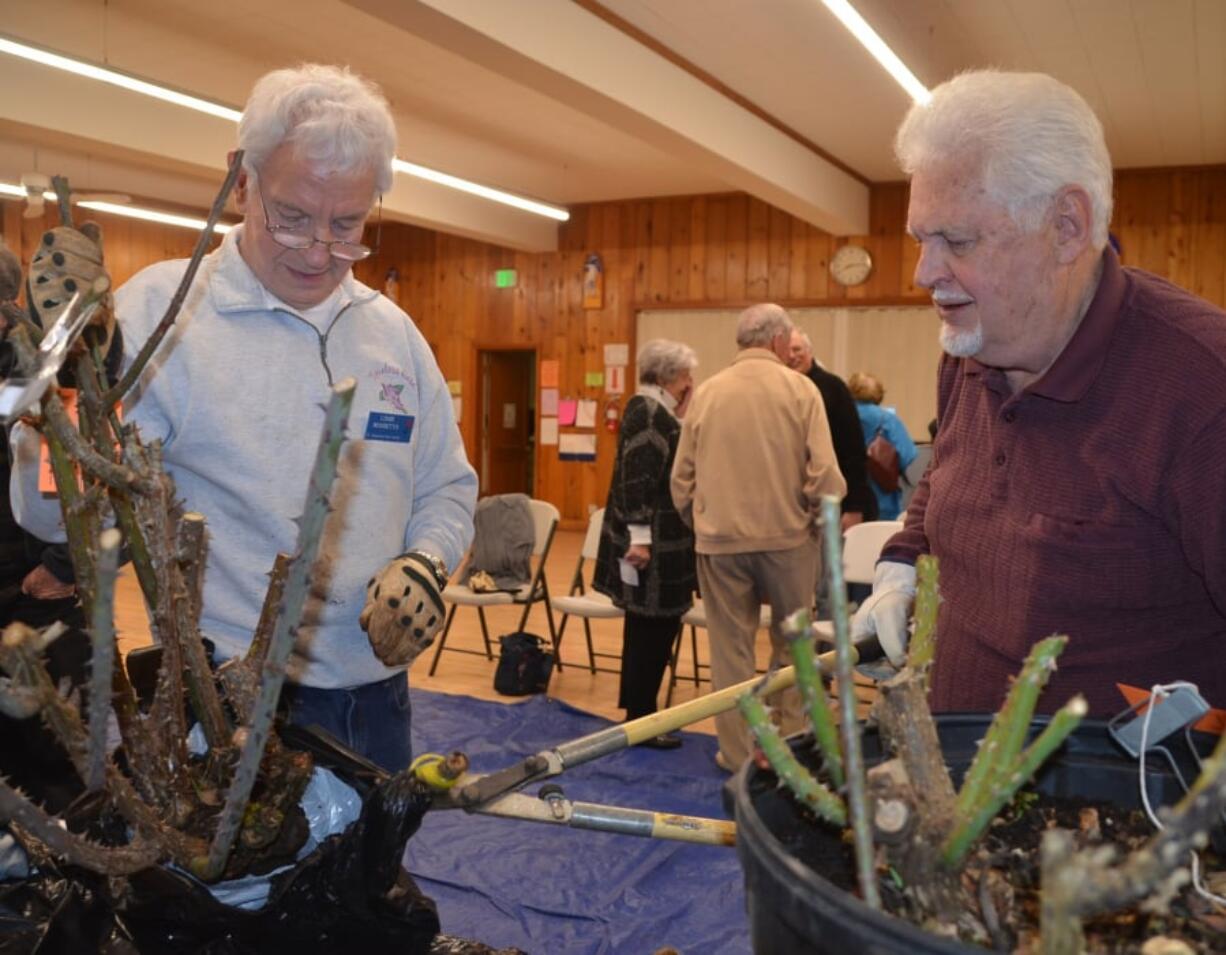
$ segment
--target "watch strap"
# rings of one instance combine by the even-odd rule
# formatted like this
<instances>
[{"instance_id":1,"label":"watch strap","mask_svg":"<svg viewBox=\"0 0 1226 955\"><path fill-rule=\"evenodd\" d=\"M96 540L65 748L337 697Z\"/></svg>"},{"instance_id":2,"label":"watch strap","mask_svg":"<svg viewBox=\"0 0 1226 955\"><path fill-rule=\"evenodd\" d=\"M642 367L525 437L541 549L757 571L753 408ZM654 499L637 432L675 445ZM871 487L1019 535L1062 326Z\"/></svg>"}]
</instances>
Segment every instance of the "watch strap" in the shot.
<instances>
[{"instance_id":1,"label":"watch strap","mask_svg":"<svg viewBox=\"0 0 1226 955\"><path fill-rule=\"evenodd\" d=\"M432 575L440 592L445 588L449 577L445 563L438 556L419 550L411 550L400 556L412 559Z\"/></svg>"}]
</instances>

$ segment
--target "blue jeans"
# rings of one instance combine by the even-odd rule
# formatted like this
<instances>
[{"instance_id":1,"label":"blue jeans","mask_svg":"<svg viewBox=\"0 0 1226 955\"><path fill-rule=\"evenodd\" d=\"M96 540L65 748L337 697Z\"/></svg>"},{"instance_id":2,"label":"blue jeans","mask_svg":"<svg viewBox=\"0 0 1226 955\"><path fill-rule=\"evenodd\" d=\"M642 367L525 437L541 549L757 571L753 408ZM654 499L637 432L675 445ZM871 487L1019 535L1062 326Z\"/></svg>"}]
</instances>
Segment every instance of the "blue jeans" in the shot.
<instances>
[{"instance_id":1,"label":"blue jeans","mask_svg":"<svg viewBox=\"0 0 1226 955\"><path fill-rule=\"evenodd\" d=\"M283 690L290 723L306 727L317 724L352 749L390 772L396 772L408 766L412 759L410 732L411 712L407 673L399 673L383 681L350 688L327 689L286 683Z\"/></svg>"}]
</instances>

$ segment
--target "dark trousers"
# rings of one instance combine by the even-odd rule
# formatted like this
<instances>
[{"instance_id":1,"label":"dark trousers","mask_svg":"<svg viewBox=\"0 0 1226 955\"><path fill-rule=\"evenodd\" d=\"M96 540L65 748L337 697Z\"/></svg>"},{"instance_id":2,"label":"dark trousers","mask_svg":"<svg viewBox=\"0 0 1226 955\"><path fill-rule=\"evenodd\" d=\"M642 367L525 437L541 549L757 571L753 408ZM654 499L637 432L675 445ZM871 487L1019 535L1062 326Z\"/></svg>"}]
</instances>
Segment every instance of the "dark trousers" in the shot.
<instances>
[{"instance_id":1,"label":"dark trousers","mask_svg":"<svg viewBox=\"0 0 1226 955\"><path fill-rule=\"evenodd\" d=\"M680 626L680 617L649 617L627 611L624 618L621 676L618 705L626 710L627 719L635 719L657 711L657 698L663 675L671 657L676 635Z\"/></svg>"},{"instance_id":2,"label":"dark trousers","mask_svg":"<svg viewBox=\"0 0 1226 955\"><path fill-rule=\"evenodd\" d=\"M352 749L392 773L405 769L412 760L410 729L411 712L407 674L398 673L383 681L351 688L328 689L285 683L282 692L283 702L287 705L289 722L305 727L319 725Z\"/></svg>"}]
</instances>

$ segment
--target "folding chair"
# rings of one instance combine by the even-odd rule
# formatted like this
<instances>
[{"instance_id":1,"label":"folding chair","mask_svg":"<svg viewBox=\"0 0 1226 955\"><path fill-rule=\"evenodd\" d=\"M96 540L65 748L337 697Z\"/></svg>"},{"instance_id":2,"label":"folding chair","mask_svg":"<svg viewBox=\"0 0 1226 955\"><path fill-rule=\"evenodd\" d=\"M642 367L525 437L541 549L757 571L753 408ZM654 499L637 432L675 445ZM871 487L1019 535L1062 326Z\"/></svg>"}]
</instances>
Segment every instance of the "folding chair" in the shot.
<instances>
[{"instance_id":1,"label":"folding chair","mask_svg":"<svg viewBox=\"0 0 1226 955\"><path fill-rule=\"evenodd\" d=\"M560 517L558 509L550 503L532 498L529 502L534 528L534 544L532 552L535 564L531 580L514 592L478 593L465 584L449 584L442 593L443 600L451 606L430 667L429 675L434 675L458 608L462 606L475 607L479 617L484 645L484 652L458 647L446 647L449 651L481 655L493 662L494 656L484 609L492 606L523 605L523 611L516 630L524 630L531 608L537 603L544 602L551 641L556 646L558 640L554 624L545 572L546 561ZM466 565L472 553L461 566Z\"/></svg>"},{"instance_id":2,"label":"folding chair","mask_svg":"<svg viewBox=\"0 0 1226 955\"><path fill-rule=\"evenodd\" d=\"M901 520L864 522L851 526L843 537L843 571L845 583L872 584L875 576L875 565L887 541L905 526ZM834 643L834 627L832 621L825 620L814 623L818 642Z\"/></svg>"},{"instance_id":3,"label":"folding chair","mask_svg":"<svg viewBox=\"0 0 1226 955\"><path fill-rule=\"evenodd\" d=\"M689 626L693 669L690 676L697 688L704 681L709 682L709 676L704 676L701 671L709 671L709 664L700 662L698 650L697 628L707 629L707 621L705 608L700 597L682 618L674 646L670 670L670 678L665 703L666 708L671 705L673 691L678 681L678 661L686 627ZM772 621L770 605L762 604L759 611L759 629L769 629Z\"/></svg>"},{"instance_id":4,"label":"folding chair","mask_svg":"<svg viewBox=\"0 0 1226 955\"><path fill-rule=\"evenodd\" d=\"M590 514L588 525L568 594L552 598L551 603L553 609L562 613L558 626L555 647L555 659L558 669L562 668L560 646L568 620L572 615L583 619L589 662L589 670L593 675L597 672L620 673L618 669L597 666L596 657L620 660L620 654L605 653L594 650L590 620L595 619L617 619L624 616L624 612L614 605L607 595L586 589L583 574L585 562L595 560L598 552L604 514L603 507Z\"/></svg>"}]
</instances>

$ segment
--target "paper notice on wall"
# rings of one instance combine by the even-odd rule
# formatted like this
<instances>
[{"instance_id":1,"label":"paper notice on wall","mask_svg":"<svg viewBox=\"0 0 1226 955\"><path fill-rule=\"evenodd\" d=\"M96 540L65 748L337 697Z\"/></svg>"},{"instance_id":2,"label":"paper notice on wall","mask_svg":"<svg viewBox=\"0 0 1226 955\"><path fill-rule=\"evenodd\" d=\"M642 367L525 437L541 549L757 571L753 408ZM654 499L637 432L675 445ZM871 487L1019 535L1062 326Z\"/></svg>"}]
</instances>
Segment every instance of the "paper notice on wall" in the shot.
<instances>
[{"instance_id":1,"label":"paper notice on wall","mask_svg":"<svg viewBox=\"0 0 1226 955\"><path fill-rule=\"evenodd\" d=\"M604 345L604 361L605 365L627 366L628 362L628 343L610 343Z\"/></svg>"},{"instance_id":2,"label":"paper notice on wall","mask_svg":"<svg viewBox=\"0 0 1226 955\"><path fill-rule=\"evenodd\" d=\"M578 403L575 421L575 426L581 428L594 428L596 423L597 401L590 399L580 399Z\"/></svg>"},{"instance_id":3,"label":"paper notice on wall","mask_svg":"<svg viewBox=\"0 0 1226 955\"><path fill-rule=\"evenodd\" d=\"M462 398L459 396L452 396L453 414L457 425L459 425L461 421L462 407Z\"/></svg>"},{"instance_id":4,"label":"paper notice on wall","mask_svg":"<svg viewBox=\"0 0 1226 955\"><path fill-rule=\"evenodd\" d=\"M624 394L625 388L625 367L618 365L606 366L605 378L606 386L606 393L612 395L619 395Z\"/></svg>"},{"instance_id":5,"label":"paper notice on wall","mask_svg":"<svg viewBox=\"0 0 1226 955\"><path fill-rule=\"evenodd\" d=\"M543 388L549 387L556 388L559 382L559 362L556 360L543 360L540 362L539 375L539 385Z\"/></svg>"},{"instance_id":6,"label":"paper notice on wall","mask_svg":"<svg viewBox=\"0 0 1226 955\"><path fill-rule=\"evenodd\" d=\"M604 373L600 371L590 371L585 373L585 387L594 387L598 388L603 386L604 382Z\"/></svg>"},{"instance_id":7,"label":"paper notice on wall","mask_svg":"<svg viewBox=\"0 0 1226 955\"><path fill-rule=\"evenodd\" d=\"M556 416L558 412L559 393L557 388L543 388L540 393L540 413L543 415Z\"/></svg>"},{"instance_id":8,"label":"paper notice on wall","mask_svg":"<svg viewBox=\"0 0 1226 955\"><path fill-rule=\"evenodd\" d=\"M540 443L542 446L547 445L557 445L559 436L558 431L558 421L556 417L542 417L540 429Z\"/></svg>"},{"instance_id":9,"label":"paper notice on wall","mask_svg":"<svg viewBox=\"0 0 1226 955\"><path fill-rule=\"evenodd\" d=\"M562 434L559 438L559 459L564 460L587 461L596 459L596 434Z\"/></svg>"},{"instance_id":10,"label":"paper notice on wall","mask_svg":"<svg viewBox=\"0 0 1226 955\"><path fill-rule=\"evenodd\" d=\"M558 413L559 425L564 427L573 426L575 422L577 409L577 401L574 399L563 399L558 402Z\"/></svg>"},{"instance_id":11,"label":"paper notice on wall","mask_svg":"<svg viewBox=\"0 0 1226 955\"><path fill-rule=\"evenodd\" d=\"M460 396L462 393L462 380L448 380L447 384L450 394L454 396Z\"/></svg>"}]
</instances>

